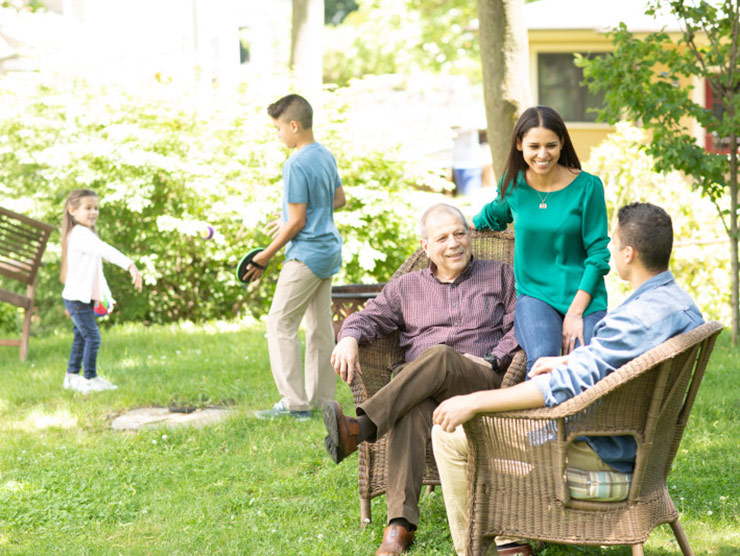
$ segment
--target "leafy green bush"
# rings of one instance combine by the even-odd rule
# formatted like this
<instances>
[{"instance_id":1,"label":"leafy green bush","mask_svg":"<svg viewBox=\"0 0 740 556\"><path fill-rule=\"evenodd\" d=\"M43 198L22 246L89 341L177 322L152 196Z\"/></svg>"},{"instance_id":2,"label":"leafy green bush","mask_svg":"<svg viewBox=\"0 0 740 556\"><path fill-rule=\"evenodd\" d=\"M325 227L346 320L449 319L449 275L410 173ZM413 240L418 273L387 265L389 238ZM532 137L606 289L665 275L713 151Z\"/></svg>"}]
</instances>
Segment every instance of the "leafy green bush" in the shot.
<instances>
[{"instance_id":1,"label":"leafy green bush","mask_svg":"<svg viewBox=\"0 0 740 556\"><path fill-rule=\"evenodd\" d=\"M16 334L20 334L19 320L16 308L6 303L0 303L0 335Z\"/></svg>"},{"instance_id":2,"label":"leafy green bush","mask_svg":"<svg viewBox=\"0 0 740 556\"><path fill-rule=\"evenodd\" d=\"M591 152L586 169L601 177L604 183L611 231L616 223L617 210L625 204L635 201L651 202L662 207L671 215L674 229L674 247L671 262L671 269L678 283L692 295L706 318L716 319L726 323L730 323L730 276L729 247L724 230L712 202L691 187L691 181L679 172L664 174L653 171L654 162L641 146L646 140L644 131L625 123L620 123L613 134ZM630 287L619 280L614 270L607 278L611 302L624 299Z\"/></svg>"},{"instance_id":3,"label":"leafy green bush","mask_svg":"<svg viewBox=\"0 0 740 556\"><path fill-rule=\"evenodd\" d=\"M421 71L425 72L464 75L473 83L480 83L482 79L477 37L474 30L477 13L475 4L465 0L446 0L432 3L419 0L371 0L362 3L357 11L351 12L340 25L325 28L324 82L346 85L354 78L392 73L415 74Z\"/></svg>"},{"instance_id":4,"label":"leafy green bush","mask_svg":"<svg viewBox=\"0 0 740 556\"><path fill-rule=\"evenodd\" d=\"M173 86L159 83L150 89L133 92L77 80L69 82L58 77L29 75L4 78L0 92L0 194L13 209L51 223L60 223L64 199L70 190L81 187L94 189L100 197L101 213L98 226L100 237L134 259L145 277L144 294L134 293L128 274L108 264L105 272L119 305L113 319L158 322L228 318L247 310L257 316L268 310L281 260L274 259L271 270L260 282L243 289L233 275L239 258L252 247L270 242L262 229L279 208L282 191L281 166L289 153L274 136L264 103L250 98L243 89L237 94L221 94L215 103L205 106ZM336 155L349 204L335 216L345 242L344 267L334 283L385 281L415 246L417 209L412 184L439 189L445 181L421 163L401 160L390 133L388 143L375 150L346 139L350 136L345 117L352 100L351 88L328 93L317 123L317 137ZM37 299L44 323L53 326L64 320L58 279L60 259L59 232L53 234L45 256ZM208 224L216 230L214 238L204 242L198 234Z\"/></svg>"}]
</instances>

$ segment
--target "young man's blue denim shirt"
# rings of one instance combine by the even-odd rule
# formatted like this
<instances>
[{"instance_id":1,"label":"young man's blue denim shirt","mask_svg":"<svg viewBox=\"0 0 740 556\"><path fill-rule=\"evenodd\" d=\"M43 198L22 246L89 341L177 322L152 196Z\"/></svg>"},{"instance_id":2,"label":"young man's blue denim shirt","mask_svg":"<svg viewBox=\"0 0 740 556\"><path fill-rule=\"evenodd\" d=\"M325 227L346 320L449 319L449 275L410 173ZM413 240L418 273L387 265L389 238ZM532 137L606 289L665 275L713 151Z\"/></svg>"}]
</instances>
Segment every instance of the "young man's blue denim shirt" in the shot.
<instances>
[{"instance_id":1,"label":"young man's blue denim shirt","mask_svg":"<svg viewBox=\"0 0 740 556\"><path fill-rule=\"evenodd\" d=\"M619 367L674 336L691 330L704 322L701 314L690 296L677 285L671 272L665 271L649 279L639 287L618 307L596 324L591 343L572 352L566 365L558 367L548 374L538 375L532 379L542 392L547 407L555 406L589 388ZM604 462L617 471L628 473L633 470L636 452L636 442L632 436L590 437L584 438Z\"/></svg>"}]
</instances>

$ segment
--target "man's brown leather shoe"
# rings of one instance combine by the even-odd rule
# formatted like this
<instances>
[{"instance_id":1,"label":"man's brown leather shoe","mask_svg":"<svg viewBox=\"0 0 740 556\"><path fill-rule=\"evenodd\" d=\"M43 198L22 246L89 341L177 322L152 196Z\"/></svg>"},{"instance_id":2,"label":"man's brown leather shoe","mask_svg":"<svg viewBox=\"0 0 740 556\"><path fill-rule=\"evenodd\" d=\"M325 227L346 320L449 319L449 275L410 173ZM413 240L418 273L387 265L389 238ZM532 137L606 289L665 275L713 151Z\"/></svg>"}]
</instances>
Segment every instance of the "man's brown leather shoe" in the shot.
<instances>
[{"instance_id":1,"label":"man's brown leather shoe","mask_svg":"<svg viewBox=\"0 0 740 556\"><path fill-rule=\"evenodd\" d=\"M410 531L401 525L394 525L387 526L384 532L382 543L376 552L376 556L394 556L402 554L414 543L414 531Z\"/></svg>"},{"instance_id":2,"label":"man's brown leather shoe","mask_svg":"<svg viewBox=\"0 0 740 556\"><path fill-rule=\"evenodd\" d=\"M327 401L323 407L323 416L324 422L328 435L325 439L325 445L328 452L334 462L338 464L345 458L357 450L357 436L359 432L359 425L356 419L344 416L339 403L335 401Z\"/></svg>"}]
</instances>

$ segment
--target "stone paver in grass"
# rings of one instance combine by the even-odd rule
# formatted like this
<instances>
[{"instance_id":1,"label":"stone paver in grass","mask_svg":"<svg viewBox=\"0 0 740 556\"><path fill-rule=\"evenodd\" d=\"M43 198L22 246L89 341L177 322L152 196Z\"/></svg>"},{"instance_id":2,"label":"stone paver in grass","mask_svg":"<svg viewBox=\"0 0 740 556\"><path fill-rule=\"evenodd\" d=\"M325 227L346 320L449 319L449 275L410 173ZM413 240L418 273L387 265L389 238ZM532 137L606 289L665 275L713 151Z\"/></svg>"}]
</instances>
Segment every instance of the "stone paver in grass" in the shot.
<instances>
[{"instance_id":1,"label":"stone paver in grass","mask_svg":"<svg viewBox=\"0 0 740 556\"><path fill-rule=\"evenodd\" d=\"M223 408L212 408L198 409L191 412L173 411L167 408L151 407L145 407L132 410L114 419L111 425L112 429L121 431L139 430L145 428L153 428L163 426L170 428L185 426L200 428L220 422L235 412L231 409Z\"/></svg>"}]
</instances>

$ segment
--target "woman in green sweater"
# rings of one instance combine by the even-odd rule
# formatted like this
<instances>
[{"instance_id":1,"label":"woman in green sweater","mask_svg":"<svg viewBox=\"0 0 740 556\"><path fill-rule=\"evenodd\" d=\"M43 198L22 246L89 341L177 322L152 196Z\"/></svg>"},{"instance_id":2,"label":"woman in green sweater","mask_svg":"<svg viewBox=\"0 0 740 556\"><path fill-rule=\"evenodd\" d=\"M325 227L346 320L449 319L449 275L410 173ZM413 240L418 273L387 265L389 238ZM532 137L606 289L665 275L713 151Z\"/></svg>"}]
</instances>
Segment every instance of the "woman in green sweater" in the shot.
<instances>
[{"instance_id":1,"label":"woman in green sweater","mask_svg":"<svg viewBox=\"0 0 740 556\"><path fill-rule=\"evenodd\" d=\"M609 270L609 258L606 208L603 187L600 178L583 171L563 120L552 108L541 106L526 109L514 129L512 143L496 199L486 205L473 219L473 228L503 230L513 221L516 234L514 268L518 296L515 317L515 335L527 355L528 371L538 357L568 354L577 346L589 343L595 324L606 314L607 300L604 277Z\"/></svg>"}]
</instances>

